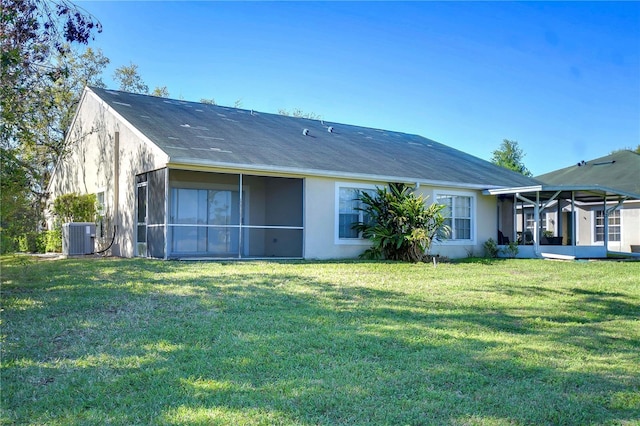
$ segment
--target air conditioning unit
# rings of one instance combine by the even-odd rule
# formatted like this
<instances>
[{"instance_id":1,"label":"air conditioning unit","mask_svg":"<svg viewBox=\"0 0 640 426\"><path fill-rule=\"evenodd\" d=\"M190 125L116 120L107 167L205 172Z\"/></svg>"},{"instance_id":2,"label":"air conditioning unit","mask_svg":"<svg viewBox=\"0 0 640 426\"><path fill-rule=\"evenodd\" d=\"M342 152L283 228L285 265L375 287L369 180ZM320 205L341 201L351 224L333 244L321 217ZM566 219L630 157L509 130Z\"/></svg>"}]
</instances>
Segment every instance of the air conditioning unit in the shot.
<instances>
[{"instance_id":1,"label":"air conditioning unit","mask_svg":"<svg viewBox=\"0 0 640 426\"><path fill-rule=\"evenodd\" d=\"M84 255L94 253L94 242L96 234L96 224L88 222L74 222L63 224L62 231L62 250L64 255Z\"/></svg>"}]
</instances>

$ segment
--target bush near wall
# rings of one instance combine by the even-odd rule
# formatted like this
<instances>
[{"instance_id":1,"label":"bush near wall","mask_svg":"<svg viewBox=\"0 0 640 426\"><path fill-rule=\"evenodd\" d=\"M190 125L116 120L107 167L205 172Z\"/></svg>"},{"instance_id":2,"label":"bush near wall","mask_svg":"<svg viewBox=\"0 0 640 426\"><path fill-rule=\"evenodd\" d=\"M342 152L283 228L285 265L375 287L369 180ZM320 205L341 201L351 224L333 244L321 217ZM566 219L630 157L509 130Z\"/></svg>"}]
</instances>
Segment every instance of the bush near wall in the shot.
<instances>
[{"instance_id":1,"label":"bush near wall","mask_svg":"<svg viewBox=\"0 0 640 426\"><path fill-rule=\"evenodd\" d=\"M45 246L45 252L49 253L51 252L58 253L62 252L62 232L60 228L59 228L44 232Z\"/></svg>"},{"instance_id":2,"label":"bush near wall","mask_svg":"<svg viewBox=\"0 0 640 426\"><path fill-rule=\"evenodd\" d=\"M33 232L28 232L18 237L18 251L28 253L44 253L45 249L45 239L43 233Z\"/></svg>"}]
</instances>

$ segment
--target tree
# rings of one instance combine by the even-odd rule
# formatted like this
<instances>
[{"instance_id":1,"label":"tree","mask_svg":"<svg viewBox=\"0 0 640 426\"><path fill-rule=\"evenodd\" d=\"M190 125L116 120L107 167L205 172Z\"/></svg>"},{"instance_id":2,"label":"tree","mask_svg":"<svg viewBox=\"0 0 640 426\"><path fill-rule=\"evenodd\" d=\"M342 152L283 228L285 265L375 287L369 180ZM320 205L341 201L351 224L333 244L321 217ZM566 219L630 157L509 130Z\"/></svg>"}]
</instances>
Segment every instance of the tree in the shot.
<instances>
[{"instance_id":1,"label":"tree","mask_svg":"<svg viewBox=\"0 0 640 426\"><path fill-rule=\"evenodd\" d=\"M532 176L532 174L525 166L522 160L525 155L522 150L518 145L518 142L504 139L499 149L493 151L493 155L491 162L496 165L515 171L525 176Z\"/></svg>"},{"instance_id":2,"label":"tree","mask_svg":"<svg viewBox=\"0 0 640 426\"><path fill-rule=\"evenodd\" d=\"M610 152L610 154L613 154L617 152L624 151L630 151L640 154L640 144L634 149L633 149L630 147L626 147L621 149L617 149Z\"/></svg>"},{"instance_id":3,"label":"tree","mask_svg":"<svg viewBox=\"0 0 640 426\"><path fill-rule=\"evenodd\" d=\"M68 58L71 53L73 43L87 44L95 32L101 32L101 25L95 18L68 0L1 0L2 17L0 24L0 43L2 47L0 61L0 178L2 184L2 205L0 211L0 226L4 250L6 243L29 229L35 231L38 224L44 188L47 181L47 172L61 151L62 139L60 130L65 120L61 118L61 101L58 90L54 88L57 82L69 77L69 63L58 58Z\"/></svg>"},{"instance_id":4,"label":"tree","mask_svg":"<svg viewBox=\"0 0 640 426\"><path fill-rule=\"evenodd\" d=\"M168 90L166 86L156 86L152 92L150 94L153 96L167 98L170 96Z\"/></svg>"},{"instance_id":5,"label":"tree","mask_svg":"<svg viewBox=\"0 0 640 426\"><path fill-rule=\"evenodd\" d=\"M302 110L298 108L294 108L291 112L285 109L280 109L278 110L278 114L286 116L290 116L300 118L304 118L316 120L321 120L322 116L312 112L307 113Z\"/></svg>"},{"instance_id":6,"label":"tree","mask_svg":"<svg viewBox=\"0 0 640 426\"><path fill-rule=\"evenodd\" d=\"M415 262L422 261L429 252L433 242L445 238L449 231L446 225L446 219L441 212L446 206L434 203L425 208L425 199L420 195L416 195L408 186L401 184L391 184L389 189L385 188L377 188L374 194L361 192L358 199L364 204L361 208L367 221L356 223L353 228L361 232L363 237L372 240L372 247L363 252L363 257L374 259L380 258Z\"/></svg>"},{"instance_id":7,"label":"tree","mask_svg":"<svg viewBox=\"0 0 640 426\"><path fill-rule=\"evenodd\" d=\"M55 55L67 55L71 48L69 43L75 42L85 44L93 37L93 31L102 32L101 24L86 12L67 0L2 0L2 15L0 37L2 52L0 64L0 101L2 121L0 125L0 139L5 146L26 138L37 139L36 135L32 135L31 125L34 120L33 115L42 109L39 90L66 73L66 69L52 62Z\"/></svg>"},{"instance_id":8,"label":"tree","mask_svg":"<svg viewBox=\"0 0 640 426\"><path fill-rule=\"evenodd\" d=\"M114 79L119 82L119 89L126 92L147 94L149 92L149 88L144 82L138 72L138 65L131 63L128 65L124 65L116 69L113 76Z\"/></svg>"}]
</instances>

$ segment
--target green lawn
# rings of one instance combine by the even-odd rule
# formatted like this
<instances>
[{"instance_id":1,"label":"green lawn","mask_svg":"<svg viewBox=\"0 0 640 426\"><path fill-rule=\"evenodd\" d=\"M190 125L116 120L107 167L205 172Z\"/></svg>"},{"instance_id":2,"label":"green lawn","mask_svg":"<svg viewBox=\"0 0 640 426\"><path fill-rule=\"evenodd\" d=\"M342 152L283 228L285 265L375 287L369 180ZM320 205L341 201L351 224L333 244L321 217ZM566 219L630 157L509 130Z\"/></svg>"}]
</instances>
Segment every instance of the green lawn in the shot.
<instances>
[{"instance_id":1,"label":"green lawn","mask_svg":"<svg viewBox=\"0 0 640 426\"><path fill-rule=\"evenodd\" d=\"M360 262L208 263L110 259L35 260L26 256L2 257L2 313L1 424L87 425L92 424L251 424L534 425L640 424L640 262L557 262L538 260L474 260L440 265Z\"/></svg>"}]
</instances>

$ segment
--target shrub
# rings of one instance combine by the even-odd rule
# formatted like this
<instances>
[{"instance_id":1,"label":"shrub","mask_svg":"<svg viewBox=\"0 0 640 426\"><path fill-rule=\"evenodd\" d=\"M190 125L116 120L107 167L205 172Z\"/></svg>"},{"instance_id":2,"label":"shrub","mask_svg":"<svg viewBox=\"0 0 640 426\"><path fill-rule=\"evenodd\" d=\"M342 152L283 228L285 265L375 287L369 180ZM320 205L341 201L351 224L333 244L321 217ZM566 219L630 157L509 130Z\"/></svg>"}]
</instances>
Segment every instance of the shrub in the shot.
<instances>
[{"instance_id":1,"label":"shrub","mask_svg":"<svg viewBox=\"0 0 640 426\"><path fill-rule=\"evenodd\" d=\"M516 241L512 241L502 249L502 251L507 257L511 258L515 258L517 255L519 251L518 244Z\"/></svg>"},{"instance_id":2,"label":"shrub","mask_svg":"<svg viewBox=\"0 0 640 426\"><path fill-rule=\"evenodd\" d=\"M484 244L485 256L491 258L497 258L500 250L499 249L497 243L493 238L489 238Z\"/></svg>"},{"instance_id":3,"label":"shrub","mask_svg":"<svg viewBox=\"0 0 640 426\"><path fill-rule=\"evenodd\" d=\"M45 249L45 242L43 233L32 232L28 232L23 234L18 237L18 251L28 253L44 253Z\"/></svg>"},{"instance_id":4,"label":"shrub","mask_svg":"<svg viewBox=\"0 0 640 426\"><path fill-rule=\"evenodd\" d=\"M389 189L385 188L377 188L373 195L362 191L358 196L364 207L360 208L369 221L354 224L353 228L362 233L363 237L372 241L372 247L364 252L361 257L376 259L380 258L415 262L422 261L430 249L433 241L443 239L448 233L448 228L441 213L445 206L438 204L432 204L426 208L423 196L416 196L410 188L401 184L391 184Z\"/></svg>"},{"instance_id":5,"label":"shrub","mask_svg":"<svg viewBox=\"0 0 640 426\"><path fill-rule=\"evenodd\" d=\"M60 228L59 228L44 232L45 250L46 253L53 252L58 253L62 252L62 233Z\"/></svg>"},{"instance_id":6,"label":"shrub","mask_svg":"<svg viewBox=\"0 0 640 426\"><path fill-rule=\"evenodd\" d=\"M93 222L96 218L96 194L89 194L81 195L73 193L69 193L60 196L55 199L53 208L53 212L62 223L73 222Z\"/></svg>"}]
</instances>

